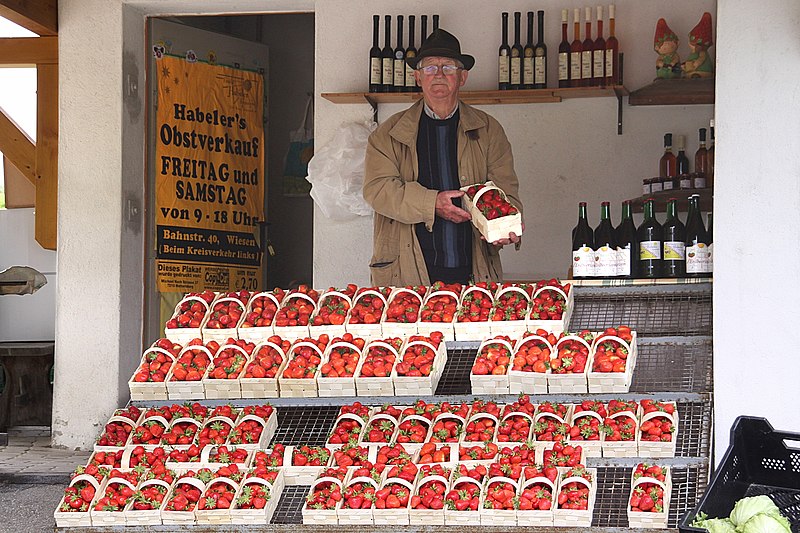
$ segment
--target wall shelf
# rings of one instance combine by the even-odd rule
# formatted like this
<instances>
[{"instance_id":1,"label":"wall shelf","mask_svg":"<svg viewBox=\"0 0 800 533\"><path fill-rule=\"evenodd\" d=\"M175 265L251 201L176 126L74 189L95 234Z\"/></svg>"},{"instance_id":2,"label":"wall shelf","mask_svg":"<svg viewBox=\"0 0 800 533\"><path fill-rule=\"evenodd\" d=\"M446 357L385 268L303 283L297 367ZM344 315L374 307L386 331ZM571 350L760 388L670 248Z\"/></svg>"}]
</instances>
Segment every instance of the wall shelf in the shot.
<instances>
[{"instance_id":1,"label":"wall shelf","mask_svg":"<svg viewBox=\"0 0 800 533\"><path fill-rule=\"evenodd\" d=\"M549 89L462 91L458 94L462 101L471 105L532 104L537 103L557 103L567 99L584 98L616 97L618 104L618 134L622 133L622 97L629 94L628 89L621 85L610 87L555 88ZM322 93L320 97L337 104L369 104L373 109L374 118L377 118L377 110L378 104L410 104L422 98L422 93Z\"/></svg>"},{"instance_id":2,"label":"wall shelf","mask_svg":"<svg viewBox=\"0 0 800 533\"><path fill-rule=\"evenodd\" d=\"M638 213L643 212L643 205L647 199L652 198L655 200L655 208L656 212L666 212L666 208L669 198L676 198L678 201L678 210L684 212L688 210L688 197L693 194L700 194L699 207L702 212L713 211L713 188L704 188L702 189L676 189L658 192L636 198L630 200L633 211Z\"/></svg>"},{"instance_id":3,"label":"wall shelf","mask_svg":"<svg viewBox=\"0 0 800 533\"><path fill-rule=\"evenodd\" d=\"M715 79L691 79L657 80L646 86L631 92L628 101L629 105L635 106L654 105L681 105L714 104L715 100Z\"/></svg>"}]
</instances>

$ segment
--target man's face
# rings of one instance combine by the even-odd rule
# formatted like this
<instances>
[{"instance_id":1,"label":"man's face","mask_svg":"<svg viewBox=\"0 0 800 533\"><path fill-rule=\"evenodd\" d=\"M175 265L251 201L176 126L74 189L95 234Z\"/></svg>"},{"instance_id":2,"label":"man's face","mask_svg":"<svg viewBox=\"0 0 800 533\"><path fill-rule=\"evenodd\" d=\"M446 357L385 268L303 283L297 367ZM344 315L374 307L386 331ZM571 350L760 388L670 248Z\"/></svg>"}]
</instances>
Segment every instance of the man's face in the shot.
<instances>
[{"instance_id":1,"label":"man's face","mask_svg":"<svg viewBox=\"0 0 800 533\"><path fill-rule=\"evenodd\" d=\"M417 83L422 89L423 94L433 98L446 98L456 96L460 87L463 86L467 79L468 71L464 70L458 62L452 58L440 57L425 57L421 61L414 73ZM441 67L446 65L452 67L460 67L453 74L444 74ZM432 75L424 72L423 68L437 65L437 71Z\"/></svg>"}]
</instances>

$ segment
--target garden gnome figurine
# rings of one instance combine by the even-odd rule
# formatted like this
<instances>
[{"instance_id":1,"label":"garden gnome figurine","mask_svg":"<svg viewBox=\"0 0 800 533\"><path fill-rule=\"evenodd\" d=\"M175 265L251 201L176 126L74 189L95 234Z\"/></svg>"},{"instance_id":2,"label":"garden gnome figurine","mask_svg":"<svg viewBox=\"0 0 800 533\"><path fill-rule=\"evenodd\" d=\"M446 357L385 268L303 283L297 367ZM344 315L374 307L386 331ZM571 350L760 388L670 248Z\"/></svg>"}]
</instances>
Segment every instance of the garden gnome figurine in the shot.
<instances>
[{"instance_id":1,"label":"garden gnome figurine","mask_svg":"<svg viewBox=\"0 0 800 533\"><path fill-rule=\"evenodd\" d=\"M679 56L677 52L679 41L677 36L669 27L664 19L660 18L657 23L654 39L654 49L659 55L656 63L657 75L657 79L671 79L680 77L681 67Z\"/></svg>"},{"instance_id":2,"label":"garden gnome figurine","mask_svg":"<svg viewBox=\"0 0 800 533\"><path fill-rule=\"evenodd\" d=\"M693 28L689 34L689 45L692 51L683 65L685 78L708 78L713 77L713 64L707 49L712 45L712 22L711 15L706 11L702 16L700 22Z\"/></svg>"}]
</instances>

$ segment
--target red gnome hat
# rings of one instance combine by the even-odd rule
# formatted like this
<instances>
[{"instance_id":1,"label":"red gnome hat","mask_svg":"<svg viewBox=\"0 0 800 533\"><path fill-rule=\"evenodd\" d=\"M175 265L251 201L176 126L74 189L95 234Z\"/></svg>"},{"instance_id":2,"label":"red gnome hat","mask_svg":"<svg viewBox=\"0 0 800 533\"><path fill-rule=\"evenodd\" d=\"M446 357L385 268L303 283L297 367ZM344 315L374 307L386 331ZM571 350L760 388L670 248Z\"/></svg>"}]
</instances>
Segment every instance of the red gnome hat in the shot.
<instances>
[{"instance_id":1,"label":"red gnome hat","mask_svg":"<svg viewBox=\"0 0 800 533\"><path fill-rule=\"evenodd\" d=\"M689 34L690 43L698 45L706 48L712 45L712 20L711 15L706 11L702 16L700 22L693 28Z\"/></svg>"},{"instance_id":2,"label":"red gnome hat","mask_svg":"<svg viewBox=\"0 0 800 533\"><path fill-rule=\"evenodd\" d=\"M657 23L656 30L654 38L654 47L660 46L663 42L668 41L678 41L678 37L669 27L666 22L664 18L660 18Z\"/></svg>"}]
</instances>

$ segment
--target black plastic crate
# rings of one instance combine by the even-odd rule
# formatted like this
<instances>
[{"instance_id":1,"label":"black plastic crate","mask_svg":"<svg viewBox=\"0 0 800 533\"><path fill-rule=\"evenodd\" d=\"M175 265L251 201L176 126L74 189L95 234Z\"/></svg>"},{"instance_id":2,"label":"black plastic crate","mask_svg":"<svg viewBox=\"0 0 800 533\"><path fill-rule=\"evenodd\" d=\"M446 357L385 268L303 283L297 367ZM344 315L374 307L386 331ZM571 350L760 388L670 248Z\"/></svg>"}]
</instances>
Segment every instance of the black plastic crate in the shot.
<instances>
[{"instance_id":1,"label":"black plastic crate","mask_svg":"<svg viewBox=\"0 0 800 533\"><path fill-rule=\"evenodd\" d=\"M765 494L771 497L784 516L789 519L793 532L800 533L800 434L775 430L765 418L741 416L736 419L731 430L731 441L720 466L716 471L705 493L695 508L684 516L679 528L682 533L705 533L704 529L689 527L698 512L704 512L710 517L728 517L736 502L741 498Z\"/></svg>"}]
</instances>

